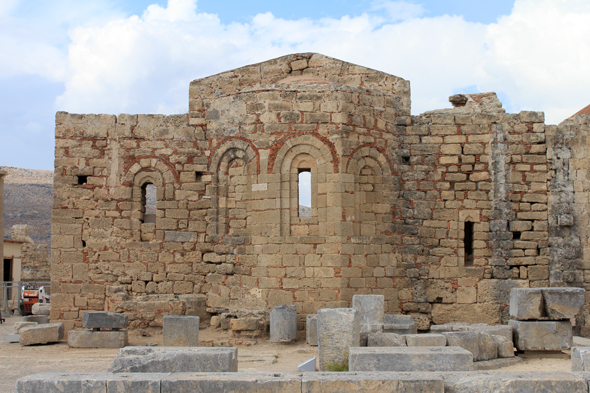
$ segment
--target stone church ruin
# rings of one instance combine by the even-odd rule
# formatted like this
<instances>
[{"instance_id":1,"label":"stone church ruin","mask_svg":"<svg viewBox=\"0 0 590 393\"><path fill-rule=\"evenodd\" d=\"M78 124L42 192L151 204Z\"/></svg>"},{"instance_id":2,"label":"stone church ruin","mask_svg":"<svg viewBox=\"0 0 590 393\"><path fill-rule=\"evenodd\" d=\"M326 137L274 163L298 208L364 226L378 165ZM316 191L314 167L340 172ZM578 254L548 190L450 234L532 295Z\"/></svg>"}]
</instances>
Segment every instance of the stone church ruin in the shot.
<instances>
[{"instance_id":1,"label":"stone church ruin","mask_svg":"<svg viewBox=\"0 0 590 393\"><path fill-rule=\"evenodd\" d=\"M323 308L350 307L353 294L383 294L386 313L412 314L420 330L427 330L431 323L464 322L507 323L511 288L567 286L587 288L588 260L588 115L577 115L557 126L544 124L543 112L505 113L494 93L451 96L452 108L410 115L410 82L398 77L314 53L290 55L193 81L189 91L189 113L181 115L82 115L57 113L52 234L52 321L64 322L65 331L81 327L84 311L105 310L126 313L130 327L161 326L163 315L196 315L216 326L230 327L228 318L266 318L275 304L295 305L302 331L306 315ZM299 173L311 173L311 214L299 214ZM575 322L577 334L589 335L589 301ZM258 323L236 324L256 335L263 329Z\"/></svg>"}]
</instances>

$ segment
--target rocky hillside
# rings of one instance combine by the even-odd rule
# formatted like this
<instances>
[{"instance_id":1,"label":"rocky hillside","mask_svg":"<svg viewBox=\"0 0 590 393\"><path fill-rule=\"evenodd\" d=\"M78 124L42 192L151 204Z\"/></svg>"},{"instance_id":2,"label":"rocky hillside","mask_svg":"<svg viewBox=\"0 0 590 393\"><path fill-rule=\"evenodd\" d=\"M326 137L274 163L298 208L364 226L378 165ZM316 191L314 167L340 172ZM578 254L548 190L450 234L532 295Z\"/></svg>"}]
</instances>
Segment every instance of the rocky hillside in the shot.
<instances>
[{"instance_id":1,"label":"rocky hillside","mask_svg":"<svg viewBox=\"0 0 590 393\"><path fill-rule=\"evenodd\" d=\"M34 170L4 166L0 166L0 170L6 171L4 196L5 212L4 222L5 238L10 239L12 226L18 224L29 224L31 237L37 244L51 244L51 216L53 187L52 182L53 172L44 170Z\"/></svg>"}]
</instances>

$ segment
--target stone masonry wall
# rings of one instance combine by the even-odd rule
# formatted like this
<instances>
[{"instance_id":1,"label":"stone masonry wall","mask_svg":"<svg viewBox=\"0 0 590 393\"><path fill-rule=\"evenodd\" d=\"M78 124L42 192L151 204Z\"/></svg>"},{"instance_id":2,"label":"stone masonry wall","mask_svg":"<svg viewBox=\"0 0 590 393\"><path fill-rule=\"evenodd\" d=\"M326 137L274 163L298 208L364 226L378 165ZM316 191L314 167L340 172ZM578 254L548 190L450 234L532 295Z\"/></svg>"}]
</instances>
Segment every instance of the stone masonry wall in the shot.
<instances>
[{"instance_id":1,"label":"stone masonry wall","mask_svg":"<svg viewBox=\"0 0 590 393\"><path fill-rule=\"evenodd\" d=\"M387 313L412 313L424 330L432 323L455 321L499 323L507 319L508 295L511 287L548 286L552 256L549 244L546 131L542 112L504 113L494 94L463 96L459 107L410 117L409 83L400 78L316 54L295 54L191 82L188 115L77 115L61 112L56 115L56 148L52 242L52 320L64 321L67 329L79 326L85 310L105 309L128 313L132 327L160 326L164 314L200 315L202 320L229 311L267 313L275 304L296 304L302 328L305 315L326 307L349 307L353 294L385 294ZM311 217L299 217L298 173L311 171L312 202ZM146 206L146 184L156 186L155 217Z\"/></svg>"}]
</instances>

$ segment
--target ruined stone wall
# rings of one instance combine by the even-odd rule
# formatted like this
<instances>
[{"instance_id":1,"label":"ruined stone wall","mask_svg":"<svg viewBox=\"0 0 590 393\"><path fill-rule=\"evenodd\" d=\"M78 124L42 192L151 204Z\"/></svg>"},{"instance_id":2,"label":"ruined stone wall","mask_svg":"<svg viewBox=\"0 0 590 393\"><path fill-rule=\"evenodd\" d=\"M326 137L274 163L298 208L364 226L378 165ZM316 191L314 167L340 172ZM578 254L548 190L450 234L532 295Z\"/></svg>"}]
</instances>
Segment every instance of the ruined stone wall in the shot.
<instances>
[{"instance_id":1,"label":"ruined stone wall","mask_svg":"<svg viewBox=\"0 0 590 393\"><path fill-rule=\"evenodd\" d=\"M50 258L48 245L40 244L24 243L21 247L21 281L50 281Z\"/></svg>"},{"instance_id":2,"label":"ruined stone wall","mask_svg":"<svg viewBox=\"0 0 590 393\"><path fill-rule=\"evenodd\" d=\"M128 313L132 326L160 326L164 313L198 315L203 319L232 310L260 315L278 304L296 304L302 328L304 315L325 307L349 307L353 294L384 293L387 313L412 313L423 330L433 323L456 321L499 323L506 319L510 287L548 286L550 257L547 211L547 159L543 113L505 114L493 94L466 96L462 107L410 117L409 83L400 78L316 54L291 55L192 82L187 115L76 115L59 112L56 118L56 148L52 242L52 319L64 321L67 329L80 325L84 310L105 309ZM312 217L299 217L298 173L312 172ZM155 217L146 205L146 184L156 186Z\"/></svg>"}]
</instances>

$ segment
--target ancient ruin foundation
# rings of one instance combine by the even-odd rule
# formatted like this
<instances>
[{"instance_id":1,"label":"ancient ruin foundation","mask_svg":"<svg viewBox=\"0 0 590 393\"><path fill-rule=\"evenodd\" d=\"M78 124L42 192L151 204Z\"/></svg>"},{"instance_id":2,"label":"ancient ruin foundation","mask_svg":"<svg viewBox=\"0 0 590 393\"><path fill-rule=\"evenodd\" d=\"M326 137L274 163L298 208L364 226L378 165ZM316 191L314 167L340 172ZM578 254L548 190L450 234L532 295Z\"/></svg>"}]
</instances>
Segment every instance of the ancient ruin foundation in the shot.
<instances>
[{"instance_id":1,"label":"ancient ruin foundation","mask_svg":"<svg viewBox=\"0 0 590 393\"><path fill-rule=\"evenodd\" d=\"M409 82L398 77L317 54L307 53L286 56L191 82L188 115L81 115L57 113L52 238L52 321L63 321L67 330L81 326L85 310L108 310L127 313L131 327L161 326L164 314L200 315L201 321L228 310L266 314L277 304L296 305L302 330L306 316L322 308L350 307L353 294L383 294L387 313L412 313L421 331L434 324L455 321L497 323L507 322L510 289L516 287L577 286L586 288L585 273L590 267L584 257L588 243L587 116L576 116L558 126L545 126L543 112L505 113L494 93L450 97L454 107L411 117ZM299 213L299 173L311 173L311 217ZM589 334L584 316L579 316L575 328ZM582 314L589 315L588 301Z\"/></svg>"}]
</instances>

